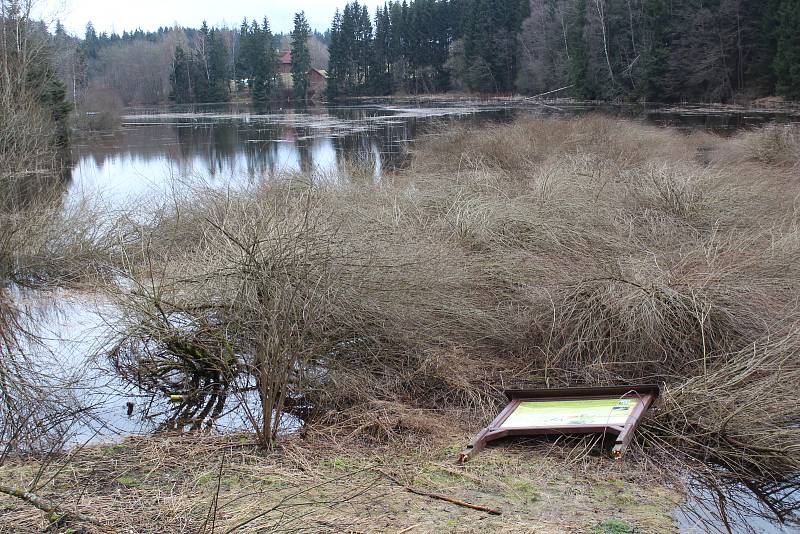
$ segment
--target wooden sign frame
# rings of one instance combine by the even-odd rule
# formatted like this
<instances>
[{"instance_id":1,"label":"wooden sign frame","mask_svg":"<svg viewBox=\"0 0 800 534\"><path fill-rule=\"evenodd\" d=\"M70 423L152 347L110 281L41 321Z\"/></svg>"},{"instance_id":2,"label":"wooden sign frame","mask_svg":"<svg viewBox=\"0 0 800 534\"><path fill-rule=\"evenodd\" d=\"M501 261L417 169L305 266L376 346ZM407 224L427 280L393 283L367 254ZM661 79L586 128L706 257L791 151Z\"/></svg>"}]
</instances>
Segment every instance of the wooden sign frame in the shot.
<instances>
[{"instance_id":1,"label":"wooden sign frame","mask_svg":"<svg viewBox=\"0 0 800 534\"><path fill-rule=\"evenodd\" d=\"M617 459L621 458L630 443L643 415L651 406L659 394L658 385L637 385L632 386L590 387L530 390L507 390L505 393L510 402L490 424L479 433L460 454L459 462L464 463L479 453L490 442L507 437L516 436L565 434L608 434L617 435L612 451L612 456ZM636 399L636 403L624 424L573 424L553 426L503 426L523 403L555 401L623 400Z\"/></svg>"}]
</instances>

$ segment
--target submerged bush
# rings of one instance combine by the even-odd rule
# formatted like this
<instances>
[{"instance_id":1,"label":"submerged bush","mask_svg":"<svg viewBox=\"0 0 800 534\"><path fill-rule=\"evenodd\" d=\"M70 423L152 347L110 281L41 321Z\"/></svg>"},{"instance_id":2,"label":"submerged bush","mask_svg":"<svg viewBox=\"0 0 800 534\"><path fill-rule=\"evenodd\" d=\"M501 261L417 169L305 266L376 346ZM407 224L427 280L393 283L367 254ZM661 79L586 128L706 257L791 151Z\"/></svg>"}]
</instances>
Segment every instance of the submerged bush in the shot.
<instances>
[{"instance_id":1,"label":"submerged bush","mask_svg":"<svg viewBox=\"0 0 800 534\"><path fill-rule=\"evenodd\" d=\"M79 129L91 132L100 132L114 130L120 127L124 104L121 97L112 89L90 89L84 97L84 101L76 111L76 124Z\"/></svg>"}]
</instances>

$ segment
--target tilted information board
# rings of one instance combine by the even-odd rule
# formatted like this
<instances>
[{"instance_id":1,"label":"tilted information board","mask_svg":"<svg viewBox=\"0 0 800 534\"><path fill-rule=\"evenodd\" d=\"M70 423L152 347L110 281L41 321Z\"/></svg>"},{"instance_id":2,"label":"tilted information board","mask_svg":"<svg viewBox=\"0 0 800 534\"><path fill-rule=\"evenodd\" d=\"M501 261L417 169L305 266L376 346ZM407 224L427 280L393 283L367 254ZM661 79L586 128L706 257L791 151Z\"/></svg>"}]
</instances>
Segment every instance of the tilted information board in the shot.
<instances>
[{"instance_id":1,"label":"tilted information board","mask_svg":"<svg viewBox=\"0 0 800 534\"><path fill-rule=\"evenodd\" d=\"M491 441L512 436L561 434L585 434L590 433L611 434L617 437L611 454L616 458L620 458L629 444L642 416L652 404L659 392L658 386L653 385L625 386L528 390L506 390L509 403L487 428L483 429L462 452L459 459L462 463L473 457Z\"/></svg>"}]
</instances>

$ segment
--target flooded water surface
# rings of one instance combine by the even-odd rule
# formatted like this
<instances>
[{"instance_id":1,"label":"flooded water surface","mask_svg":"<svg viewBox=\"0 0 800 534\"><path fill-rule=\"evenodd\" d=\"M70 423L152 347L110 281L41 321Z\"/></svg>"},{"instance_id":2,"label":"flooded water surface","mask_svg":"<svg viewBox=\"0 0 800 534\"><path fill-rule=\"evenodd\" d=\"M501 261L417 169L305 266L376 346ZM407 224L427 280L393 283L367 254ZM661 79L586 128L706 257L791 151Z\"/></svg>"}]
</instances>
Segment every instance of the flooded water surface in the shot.
<instances>
[{"instance_id":1,"label":"flooded water surface","mask_svg":"<svg viewBox=\"0 0 800 534\"><path fill-rule=\"evenodd\" d=\"M72 191L100 192L119 200L127 196L156 191L168 182L203 181L210 184L245 182L286 173L301 173L322 179L346 176L348 167L366 165L377 180L385 171L400 168L406 160L408 146L420 133L453 124L493 120L507 120L515 114L515 109L498 105L431 107L418 108L383 105L278 110L268 113L256 113L246 107L204 108L182 112L163 109L132 109L124 116L121 132L76 140L73 149L74 167L72 175Z\"/></svg>"},{"instance_id":2,"label":"flooded water surface","mask_svg":"<svg viewBox=\"0 0 800 534\"><path fill-rule=\"evenodd\" d=\"M649 109L627 106L603 106L568 104L550 105L530 101L487 101L419 103L382 102L299 109L277 109L258 113L247 105L235 105L128 109L124 115L122 129L115 133L75 139L73 150L74 165L71 184L72 191L98 193L122 203L127 197L160 190L176 181L221 184L252 181L283 173L300 172L323 179L343 179L354 164L379 179L383 173L401 168L407 160L409 146L437 130L460 125L475 125L495 121L508 121L524 113L571 115L599 111L636 118L661 125L728 131L773 120L793 120L790 115L765 112L737 113L704 109Z\"/></svg>"}]
</instances>

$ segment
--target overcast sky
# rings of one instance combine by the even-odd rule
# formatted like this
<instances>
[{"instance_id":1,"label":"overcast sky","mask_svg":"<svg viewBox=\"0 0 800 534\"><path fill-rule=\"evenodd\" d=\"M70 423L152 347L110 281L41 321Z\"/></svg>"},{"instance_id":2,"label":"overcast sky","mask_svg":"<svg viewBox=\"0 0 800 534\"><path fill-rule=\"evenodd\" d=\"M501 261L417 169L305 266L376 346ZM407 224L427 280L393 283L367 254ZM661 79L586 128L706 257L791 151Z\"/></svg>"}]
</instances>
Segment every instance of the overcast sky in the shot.
<instances>
[{"instance_id":1,"label":"overcast sky","mask_svg":"<svg viewBox=\"0 0 800 534\"><path fill-rule=\"evenodd\" d=\"M238 26L244 17L250 19L268 17L274 32L291 32L294 13L304 10L312 28L323 31L329 27L336 8L342 9L347 0L39 0L42 18L49 21L60 19L70 33L83 36L87 22L92 21L98 33L103 31L120 33L140 27L144 30L154 30L161 26L171 26L176 23L182 26L197 27L206 19L210 26ZM376 6L383 5L385 0L361 0L373 13Z\"/></svg>"}]
</instances>

